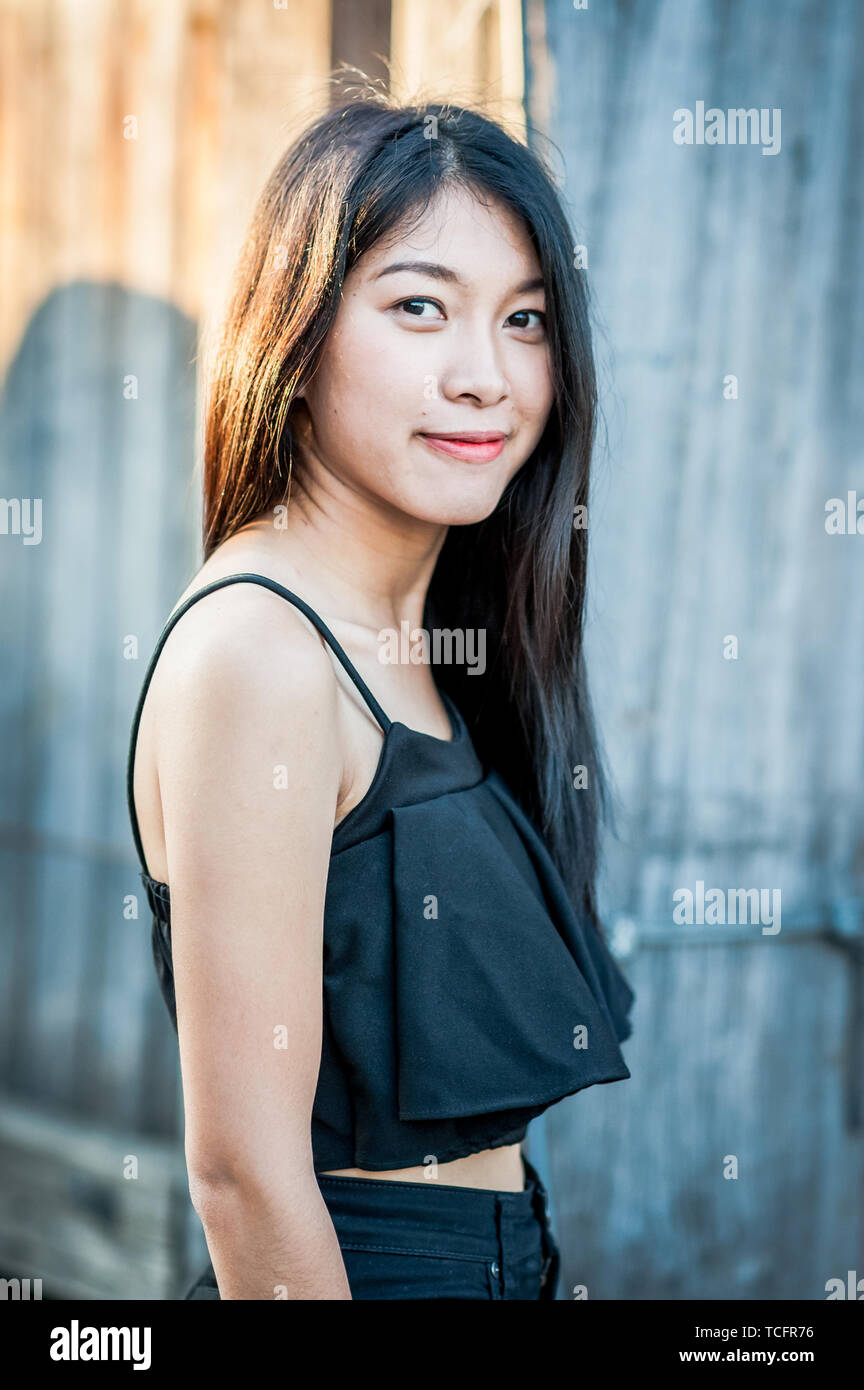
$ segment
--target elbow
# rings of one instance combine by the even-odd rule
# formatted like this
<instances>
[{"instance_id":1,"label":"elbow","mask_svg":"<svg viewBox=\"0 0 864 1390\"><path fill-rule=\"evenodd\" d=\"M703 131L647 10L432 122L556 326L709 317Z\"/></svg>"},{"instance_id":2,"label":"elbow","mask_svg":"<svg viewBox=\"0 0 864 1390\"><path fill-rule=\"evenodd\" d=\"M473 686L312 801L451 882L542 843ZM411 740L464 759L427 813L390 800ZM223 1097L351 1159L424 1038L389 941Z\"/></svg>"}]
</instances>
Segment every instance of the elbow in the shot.
<instances>
[{"instance_id":1,"label":"elbow","mask_svg":"<svg viewBox=\"0 0 864 1390\"><path fill-rule=\"evenodd\" d=\"M191 1203L200 1220L205 1224L215 1211L222 1207L229 1196L235 1199L238 1191L242 1190L242 1182L238 1182L238 1176L231 1170L214 1164L202 1163L194 1165L187 1164L188 1186Z\"/></svg>"},{"instance_id":2,"label":"elbow","mask_svg":"<svg viewBox=\"0 0 864 1390\"><path fill-rule=\"evenodd\" d=\"M295 1193L312 1187L318 1191L311 1151L293 1154L290 1150L265 1164L247 1154L230 1157L214 1153L187 1155L188 1188L192 1206L204 1225L211 1222L227 1207L248 1204L258 1207L264 1205L281 1205Z\"/></svg>"}]
</instances>

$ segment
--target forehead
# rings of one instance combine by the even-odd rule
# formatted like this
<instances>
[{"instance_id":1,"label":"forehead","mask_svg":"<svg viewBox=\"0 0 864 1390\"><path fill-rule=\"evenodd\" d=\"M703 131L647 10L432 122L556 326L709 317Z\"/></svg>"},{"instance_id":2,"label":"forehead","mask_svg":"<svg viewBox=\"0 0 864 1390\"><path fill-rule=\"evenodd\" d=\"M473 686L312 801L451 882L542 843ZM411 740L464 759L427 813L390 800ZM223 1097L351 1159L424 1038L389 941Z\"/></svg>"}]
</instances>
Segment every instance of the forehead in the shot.
<instances>
[{"instance_id":1,"label":"forehead","mask_svg":"<svg viewBox=\"0 0 864 1390\"><path fill-rule=\"evenodd\" d=\"M492 195L458 186L450 186L436 194L422 214L412 209L401 224L369 250L351 272L359 280L372 283L388 266L405 261L435 261L451 269L466 283L493 282L500 292L504 280L514 282L539 273L539 262L532 241L522 220L510 207Z\"/></svg>"}]
</instances>

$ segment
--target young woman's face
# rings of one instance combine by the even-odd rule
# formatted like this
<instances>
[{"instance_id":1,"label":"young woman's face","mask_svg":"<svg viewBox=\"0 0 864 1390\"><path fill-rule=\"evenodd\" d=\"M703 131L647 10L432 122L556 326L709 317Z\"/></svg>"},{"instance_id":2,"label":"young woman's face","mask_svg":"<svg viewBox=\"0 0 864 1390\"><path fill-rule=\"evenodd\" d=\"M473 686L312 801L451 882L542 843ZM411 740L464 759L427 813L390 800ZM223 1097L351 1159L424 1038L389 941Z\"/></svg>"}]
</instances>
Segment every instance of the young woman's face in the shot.
<instances>
[{"instance_id":1,"label":"young woman's face","mask_svg":"<svg viewBox=\"0 0 864 1390\"><path fill-rule=\"evenodd\" d=\"M304 395L308 412L305 432L301 430L302 462L322 482L321 470L353 491L418 519L441 524L470 524L491 515L506 485L532 453L543 432L554 398L538 258L521 222L498 201L482 204L464 190L449 190L436 198L412 232L370 249L346 278L342 299L317 370ZM440 435L491 435L490 442L443 441Z\"/></svg>"}]
</instances>

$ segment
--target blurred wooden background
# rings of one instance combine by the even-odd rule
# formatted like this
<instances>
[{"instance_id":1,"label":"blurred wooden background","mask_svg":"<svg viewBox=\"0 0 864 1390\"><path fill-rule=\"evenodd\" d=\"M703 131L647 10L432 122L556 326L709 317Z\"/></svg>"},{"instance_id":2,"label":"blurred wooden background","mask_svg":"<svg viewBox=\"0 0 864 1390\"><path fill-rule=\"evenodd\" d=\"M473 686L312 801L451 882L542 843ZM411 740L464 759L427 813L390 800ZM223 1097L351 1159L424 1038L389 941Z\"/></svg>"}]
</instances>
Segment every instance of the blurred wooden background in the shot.
<instances>
[{"instance_id":1,"label":"blurred wooden background","mask_svg":"<svg viewBox=\"0 0 864 1390\"><path fill-rule=\"evenodd\" d=\"M822 13L790 0L781 22L769 0L622 0L577 11L568 0L274 0L4 1L0 10L0 363L0 494L44 499L41 544L3 536L0 820L0 1275L42 1278L46 1296L172 1298L204 1255L185 1185L177 1043L157 990L122 781L132 711L156 634L199 561L197 351L215 315L256 195L282 149L332 98L327 76L339 62L355 64L400 92L479 102L552 152L595 293L608 439L601 439L591 523L594 560L590 655L600 718L622 802L621 838L610 842L604 896L615 944L638 992L634 1036L624 1047L633 1080L573 1096L532 1125L527 1150L548 1179L564 1262L563 1297L585 1284L590 1298L824 1298L825 1280L862 1264L862 777L862 539L825 536L824 502L861 483L861 137L861 10L840 0ZM701 99L719 106L783 107L783 153L769 159L753 148L680 148L671 141L672 111ZM783 931L673 928L671 892L702 878L709 886L782 888ZM739 635L739 661L722 660L722 639ZM739 376L739 399L723 399L726 374ZM740 1162L737 1182L722 1177L727 1154Z\"/></svg>"},{"instance_id":2,"label":"blurred wooden background","mask_svg":"<svg viewBox=\"0 0 864 1390\"><path fill-rule=\"evenodd\" d=\"M603 412L591 510L592 582L588 652L597 705L619 795L619 838L609 840L603 899L608 923L638 992L627 1056L633 1080L590 1092L550 1112L544 1130L558 1215L568 1243L566 1287L587 1283L591 1298L820 1299L828 1279L862 1268L862 1157L864 1153L864 720L864 536L826 535L825 502L856 487L864 498L864 238L861 231L864 9L848 3L635 0L626 4L528 5L527 86L530 117L556 143L597 309ZM774 156L745 145L677 145L672 138L674 111L706 107L781 109L781 151ZM672 923L673 892L706 888L781 890L782 930L765 936L758 925L682 927ZM723 659L728 636L738 639L738 659ZM729 1154L738 1160L738 1178L725 1177ZM724 392L734 374L738 398Z\"/></svg>"}]
</instances>

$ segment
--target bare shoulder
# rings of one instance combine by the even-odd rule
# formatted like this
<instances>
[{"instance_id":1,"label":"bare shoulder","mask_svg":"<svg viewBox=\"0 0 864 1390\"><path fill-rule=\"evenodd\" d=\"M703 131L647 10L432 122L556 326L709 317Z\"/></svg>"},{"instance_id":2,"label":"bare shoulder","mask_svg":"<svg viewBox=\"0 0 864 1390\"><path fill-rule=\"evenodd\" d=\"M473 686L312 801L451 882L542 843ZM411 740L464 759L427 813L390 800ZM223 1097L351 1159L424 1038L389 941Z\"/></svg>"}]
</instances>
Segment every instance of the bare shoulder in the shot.
<instances>
[{"instance_id":1,"label":"bare shoulder","mask_svg":"<svg viewBox=\"0 0 864 1390\"><path fill-rule=\"evenodd\" d=\"M170 632L155 670L149 735L150 761L161 813L166 881L182 916L206 910L214 922L233 904L235 914L240 910L238 894L251 906L258 890L281 901L290 883L301 884L312 901L324 880L345 768L337 718L338 687L330 658L316 629L287 601L261 585L237 583L209 593L183 612ZM267 901L256 907L256 922L267 921Z\"/></svg>"},{"instance_id":2,"label":"bare shoulder","mask_svg":"<svg viewBox=\"0 0 864 1390\"><path fill-rule=\"evenodd\" d=\"M250 788L279 767L324 832L335 820L346 767L339 732L339 689L332 660L314 625L286 599L260 584L228 584L200 598L175 622L158 660L149 698L150 744L168 834L168 804L182 794L181 816L195 815L210 824L211 817L228 833L237 807L249 806Z\"/></svg>"},{"instance_id":3,"label":"bare shoulder","mask_svg":"<svg viewBox=\"0 0 864 1390\"><path fill-rule=\"evenodd\" d=\"M163 694L159 703L167 708L175 701L178 690L200 683L200 699L217 698L221 689L230 694L274 691L336 711L337 684L332 662L317 631L305 616L284 597L255 582L228 584L199 598L179 617L166 641L155 672ZM206 586L206 582L192 585L184 598Z\"/></svg>"}]
</instances>

